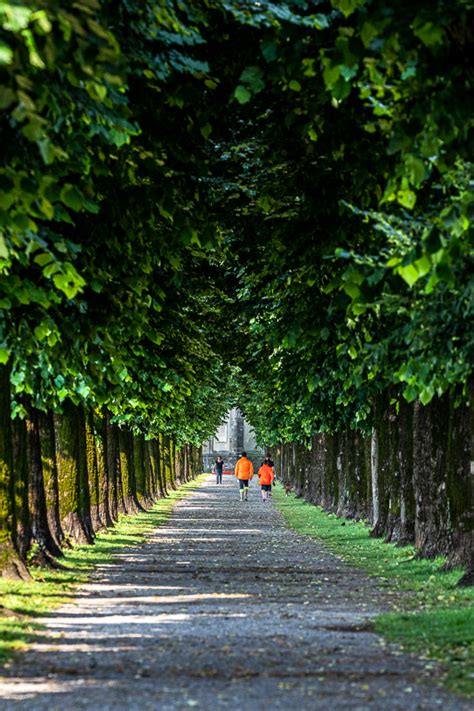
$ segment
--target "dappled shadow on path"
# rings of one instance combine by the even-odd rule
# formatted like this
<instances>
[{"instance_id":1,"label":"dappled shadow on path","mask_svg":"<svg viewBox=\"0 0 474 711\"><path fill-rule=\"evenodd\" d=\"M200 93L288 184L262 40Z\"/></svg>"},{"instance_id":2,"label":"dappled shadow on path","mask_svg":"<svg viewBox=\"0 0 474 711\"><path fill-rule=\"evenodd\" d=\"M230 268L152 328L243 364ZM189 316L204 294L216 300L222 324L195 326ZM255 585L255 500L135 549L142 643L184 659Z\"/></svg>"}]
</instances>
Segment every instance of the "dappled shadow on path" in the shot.
<instances>
[{"instance_id":1,"label":"dappled shadow on path","mask_svg":"<svg viewBox=\"0 0 474 711\"><path fill-rule=\"evenodd\" d=\"M388 698L392 709L468 709L464 702L442 695L432 682L432 674L424 662L385 646L371 630L370 618L385 607L387 595L378 582L348 567L315 542L287 530L271 504L260 503L254 486L249 503L239 501L235 482L228 479L221 487L207 483L192 496L179 502L171 519L147 537L145 544L118 553L114 563L99 566L92 581L82 588L73 604L68 604L48 617L47 631L38 633L33 650L8 669L1 687L0 709L39 711L52 709L141 709L180 710L195 706L204 709L286 709L290 704L299 709L380 709Z\"/></svg>"}]
</instances>

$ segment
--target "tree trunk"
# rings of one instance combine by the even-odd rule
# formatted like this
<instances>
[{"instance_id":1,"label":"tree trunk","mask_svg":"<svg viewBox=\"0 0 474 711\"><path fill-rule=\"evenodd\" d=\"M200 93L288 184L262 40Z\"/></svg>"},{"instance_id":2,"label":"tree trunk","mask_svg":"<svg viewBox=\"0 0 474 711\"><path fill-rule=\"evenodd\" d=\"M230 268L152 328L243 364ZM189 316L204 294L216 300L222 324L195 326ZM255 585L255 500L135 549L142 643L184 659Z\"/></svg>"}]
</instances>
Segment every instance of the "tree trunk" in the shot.
<instances>
[{"instance_id":1,"label":"tree trunk","mask_svg":"<svg viewBox=\"0 0 474 711\"><path fill-rule=\"evenodd\" d=\"M413 405L406 402L403 398L400 400L399 421L399 434L397 458L400 475L400 533L398 545L405 545L414 542L415 534L415 500L413 488Z\"/></svg>"},{"instance_id":2,"label":"tree trunk","mask_svg":"<svg viewBox=\"0 0 474 711\"><path fill-rule=\"evenodd\" d=\"M43 413L39 412L39 421L40 443L46 504L49 528L55 542L59 547L64 543L64 533L61 525L59 503L59 492L54 425L54 420L52 412Z\"/></svg>"},{"instance_id":3,"label":"tree trunk","mask_svg":"<svg viewBox=\"0 0 474 711\"><path fill-rule=\"evenodd\" d=\"M153 447L154 458L156 469L157 478L159 490L159 496L163 498L166 494L166 486L162 464L160 452L160 443L158 438L153 439Z\"/></svg>"},{"instance_id":4,"label":"tree trunk","mask_svg":"<svg viewBox=\"0 0 474 711\"><path fill-rule=\"evenodd\" d=\"M89 482L91 523L94 533L105 527L100 512L100 505L101 491L98 460L93 412L90 410L85 413L85 430L86 452L87 469Z\"/></svg>"},{"instance_id":5,"label":"tree trunk","mask_svg":"<svg viewBox=\"0 0 474 711\"><path fill-rule=\"evenodd\" d=\"M58 472L60 507L60 514L64 533L77 543L93 543L93 537L92 524L90 518L88 481L86 464L84 415L80 408L67 401L63 404L63 413L54 415L56 442L56 455Z\"/></svg>"},{"instance_id":6,"label":"tree trunk","mask_svg":"<svg viewBox=\"0 0 474 711\"><path fill-rule=\"evenodd\" d=\"M353 442L352 444L351 433L346 431L337 434L338 449L336 462L338 474L338 497L336 513L339 516L350 518L354 516L355 499L351 498L351 493L353 493L354 461Z\"/></svg>"},{"instance_id":7,"label":"tree trunk","mask_svg":"<svg viewBox=\"0 0 474 711\"><path fill-rule=\"evenodd\" d=\"M324 507L325 511L335 512L339 495L338 488L339 484L337 464L338 448L337 436L333 434L327 434L326 439L325 476L326 482L325 499L326 503Z\"/></svg>"},{"instance_id":8,"label":"tree trunk","mask_svg":"<svg viewBox=\"0 0 474 711\"><path fill-rule=\"evenodd\" d=\"M110 507L111 494L110 496L110 476L108 464L108 455L107 436L106 415L105 411L100 412L96 411L93 415L93 423L95 438L97 467L98 485L98 508L97 515L101 523L107 528L114 526L111 514Z\"/></svg>"},{"instance_id":9,"label":"tree trunk","mask_svg":"<svg viewBox=\"0 0 474 711\"><path fill-rule=\"evenodd\" d=\"M109 476L109 508L111 517L114 522L118 519L119 507L119 499L120 463L118 441L115 427L112 423L110 414L107 410L105 414L106 438L106 447L107 465Z\"/></svg>"},{"instance_id":10,"label":"tree trunk","mask_svg":"<svg viewBox=\"0 0 474 711\"><path fill-rule=\"evenodd\" d=\"M446 397L433 399L426 407L416 401L414 411L413 482L416 505L415 532L415 547L420 557L431 558L446 554L449 549L448 516L448 507L446 487L446 457L447 447L446 436L449 417L449 403Z\"/></svg>"},{"instance_id":11,"label":"tree trunk","mask_svg":"<svg viewBox=\"0 0 474 711\"><path fill-rule=\"evenodd\" d=\"M6 365L0 365L0 570L3 577L28 580L30 576L16 546L14 504L14 484L12 438L10 390L10 368Z\"/></svg>"},{"instance_id":12,"label":"tree trunk","mask_svg":"<svg viewBox=\"0 0 474 711\"><path fill-rule=\"evenodd\" d=\"M447 448L447 491L451 537L449 544L447 567L454 567L460 565L465 565L472 568L474 561L474 518L473 495L473 472L471 472L471 452L474 423L473 408L474 398L471 402L471 407L463 405L454 408L453 397L450 398L449 426Z\"/></svg>"},{"instance_id":13,"label":"tree trunk","mask_svg":"<svg viewBox=\"0 0 474 711\"><path fill-rule=\"evenodd\" d=\"M189 480L189 445L186 443L183 448L183 464L184 482L188 482Z\"/></svg>"},{"instance_id":14,"label":"tree trunk","mask_svg":"<svg viewBox=\"0 0 474 711\"><path fill-rule=\"evenodd\" d=\"M14 481L15 482L14 493L15 516L16 522L16 535L17 545L21 558L25 559L27 554L31 547L32 541L32 534L29 510L29 499L28 495L29 485L27 453L26 421L17 417L13 422L13 459Z\"/></svg>"},{"instance_id":15,"label":"tree trunk","mask_svg":"<svg viewBox=\"0 0 474 711\"><path fill-rule=\"evenodd\" d=\"M135 469L133 451L133 437L131 431L124 429L119 429L119 440L120 458L125 504L128 512L136 512L142 508L137 499L136 482Z\"/></svg>"},{"instance_id":16,"label":"tree trunk","mask_svg":"<svg viewBox=\"0 0 474 711\"><path fill-rule=\"evenodd\" d=\"M137 497L140 504L146 507L151 503L148 495L147 486L147 476L146 453L145 441L143 435L136 435L134 438L133 455L134 453L134 466L136 478L136 485Z\"/></svg>"},{"instance_id":17,"label":"tree trunk","mask_svg":"<svg viewBox=\"0 0 474 711\"><path fill-rule=\"evenodd\" d=\"M46 498L44 485L39 420L38 410L27 402L26 436L28 469L29 473L29 505L32 534L40 549L44 562L49 563L49 556L62 557L62 552L51 533L48 522Z\"/></svg>"},{"instance_id":18,"label":"tree trunk","mask_svg":"<svg viewBox=\"0 0 474 711\"><path fill-rule=\"evenodd\" d=\"M158 478L159 464L155 455L155 448L153 440L145 440L145 456L146 472L147 490L150 503L151 505L159 494L159 482Z\"/></svg>"}]
</instances>

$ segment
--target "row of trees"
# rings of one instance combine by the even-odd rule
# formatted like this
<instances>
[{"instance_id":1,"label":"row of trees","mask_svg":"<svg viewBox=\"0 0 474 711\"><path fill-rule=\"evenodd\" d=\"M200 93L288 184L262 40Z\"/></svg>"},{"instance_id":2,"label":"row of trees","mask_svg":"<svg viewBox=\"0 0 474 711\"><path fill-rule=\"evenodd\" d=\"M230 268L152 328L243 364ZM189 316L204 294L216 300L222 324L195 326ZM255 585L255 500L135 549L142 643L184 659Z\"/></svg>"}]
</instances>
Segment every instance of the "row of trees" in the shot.
<instances>
[{"instance_id":1,"label":"row of trees","mask_svg":"<svg viewBox=\"0 0 474 711\"><path fill-rule=\"evenodd\" d=\"M339 516L368 521L372 527L372 534L399 545L413 543L419 556L430 558L446 555L449 566L467 565L472 559L472 476L470 468L471 413L467 406L455 407L451 397L437 398L427 405L401 402L398 410L381 396L377 402L378 411L374 412L372 432L352 430L315 435L303 444L283 444L276 448L279 477L291 481L297 495ZM467 584L472 580L469 574L462 579Z\"/></svg>"},{"instance_id":2,"label":"row of trees","mask_svg":"<svg viewBox=\"0 0 474 711\"><path fill-rule=\"evenodd\" d=\"M134 513L152 505L156 499L165 496L179 485L192 479L201 471L201 449L185 443L179 450L173 437L160 435L150 440L124 426L119 427L107 409L93 411L67 401L58 412L38 410L28 402L25 417L17 417L12 424L7 417L2 424L1 450L3 463L9 470L9 496L3 500L10 509L4 509L2 536L3 571L5 575L27 579L29 575L25 561L35 542L36 550L32 561L59 568L57 559L63 556L62 549L75 543L93 543L97 531L114 525L120 513ZM9 401L2 403L4 413L8 411ZM8 393L7 382L3 392Z\"/></svg>"},{"instance_id":3,"label":"row of trees","mask_svg":"<svg viewBox=\"0 0 474 711\"><path fill-rule=\"evenodd\" d=\"M92 542L96 528L114 522L117 512L147 505L176 483L196 474L200 442L215 430L229 400L229 367L215 351L212 320L215 287L210 279L220 238L216 225L206 218L200 178L207 160L202 97L209 79L206 64L194 55L202 40L193 25L200 13L172 2L112 3L89 0L67 7L48 0L29 3L3 3L0 9L0 208L0 549L0 567L5 573L26 576L25 560L32 541L38 542L43 559L59 555L64 539Z\"/></svg>"},{"instance_id":4,"label":"row of trees","mask_svg":"<svg viewBox=\"0 0 474 711\"><path fill-rule=\"evenodd\" d=\"M243 335L234 354L242 369L240 403L265 444L280 449L281 476L292 480L298 493L334 512L369 519L375 534L393 541L414 542L421 556L449 555L449 564L473 565L474 523L472 504L474 316L472 226L472 4L465 2L402 2L391 8L376 0L335 1L316 5L288 3L301 20L278 21L261 31L263 16L253 17L260 30L245 36L247 70L240 76L242 112L222 152L235 179L233 194L214 185L215 203L231 201L236 208L225 224L229 253L229 271L239 284L234 309Z\"/></svg>"}]
</instances>

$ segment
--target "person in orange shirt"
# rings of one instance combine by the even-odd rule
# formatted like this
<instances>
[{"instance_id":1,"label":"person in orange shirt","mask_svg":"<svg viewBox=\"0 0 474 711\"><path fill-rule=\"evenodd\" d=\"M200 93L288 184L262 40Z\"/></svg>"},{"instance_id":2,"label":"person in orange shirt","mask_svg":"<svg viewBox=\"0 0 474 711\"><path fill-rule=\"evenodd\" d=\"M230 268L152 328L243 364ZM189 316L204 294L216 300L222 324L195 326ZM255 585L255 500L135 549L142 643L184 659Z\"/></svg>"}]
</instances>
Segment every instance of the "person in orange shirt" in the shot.
<instances>
[{"instance_id":1,"label":"person in orange shirt","mask_svg":"<svg viewBox=\"0 0 474 711\"><path fill-rule=\"evenodd\" d=\"M262 497L263 502L267 501L271 493L271 489L274 478L274 472L267 459L265 459L263 463L258 472L258 475L260 482Z\"/></svg>"},{"instance_id":2,"label":"person in orange shirt","mask_svg":"<svg viewBox=\"0 0 474 711\"><path fill-rule=\"evenodd\" d=\"M249 483L253 476L254 470L252 462L248 459L245 450L241 457L237 462L235 466L235 477L239 480L240 496L241 501L248 501L248 493Z\"/></svg>"}]
</instances>

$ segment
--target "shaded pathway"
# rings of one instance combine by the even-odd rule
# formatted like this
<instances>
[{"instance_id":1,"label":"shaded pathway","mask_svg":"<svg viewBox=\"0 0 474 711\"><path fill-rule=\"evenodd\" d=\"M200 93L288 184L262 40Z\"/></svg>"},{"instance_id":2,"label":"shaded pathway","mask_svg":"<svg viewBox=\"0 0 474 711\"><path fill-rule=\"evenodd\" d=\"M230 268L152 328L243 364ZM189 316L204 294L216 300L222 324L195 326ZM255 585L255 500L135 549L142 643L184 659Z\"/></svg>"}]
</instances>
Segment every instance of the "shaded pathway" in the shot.
<instances>
[{"instance_id":1,"label":"shaded pathway","mask_svg":"<svg viewBox=\"0 0 474 711\"><path fill-rule=\"evenodd\" d=\"M383 608L386 589L338 560L316 542L289 531L272 505L260 502L255 484L248 503L240 503L234 478L226 478L223 486L215 487L212 477L194 494L178 503L168 525L158 528L142 546L119 553L117 564L100 566L91 582L83 587L75 603L63 607L47 620L48 631L0 681L0 710L117 709L172 711L192 708L255 711L262 709L383 709L437 709L464 711L470 704L440 692L421 661L385 645L371 630L367 619Z\"/></svg>"}]
</instances>

